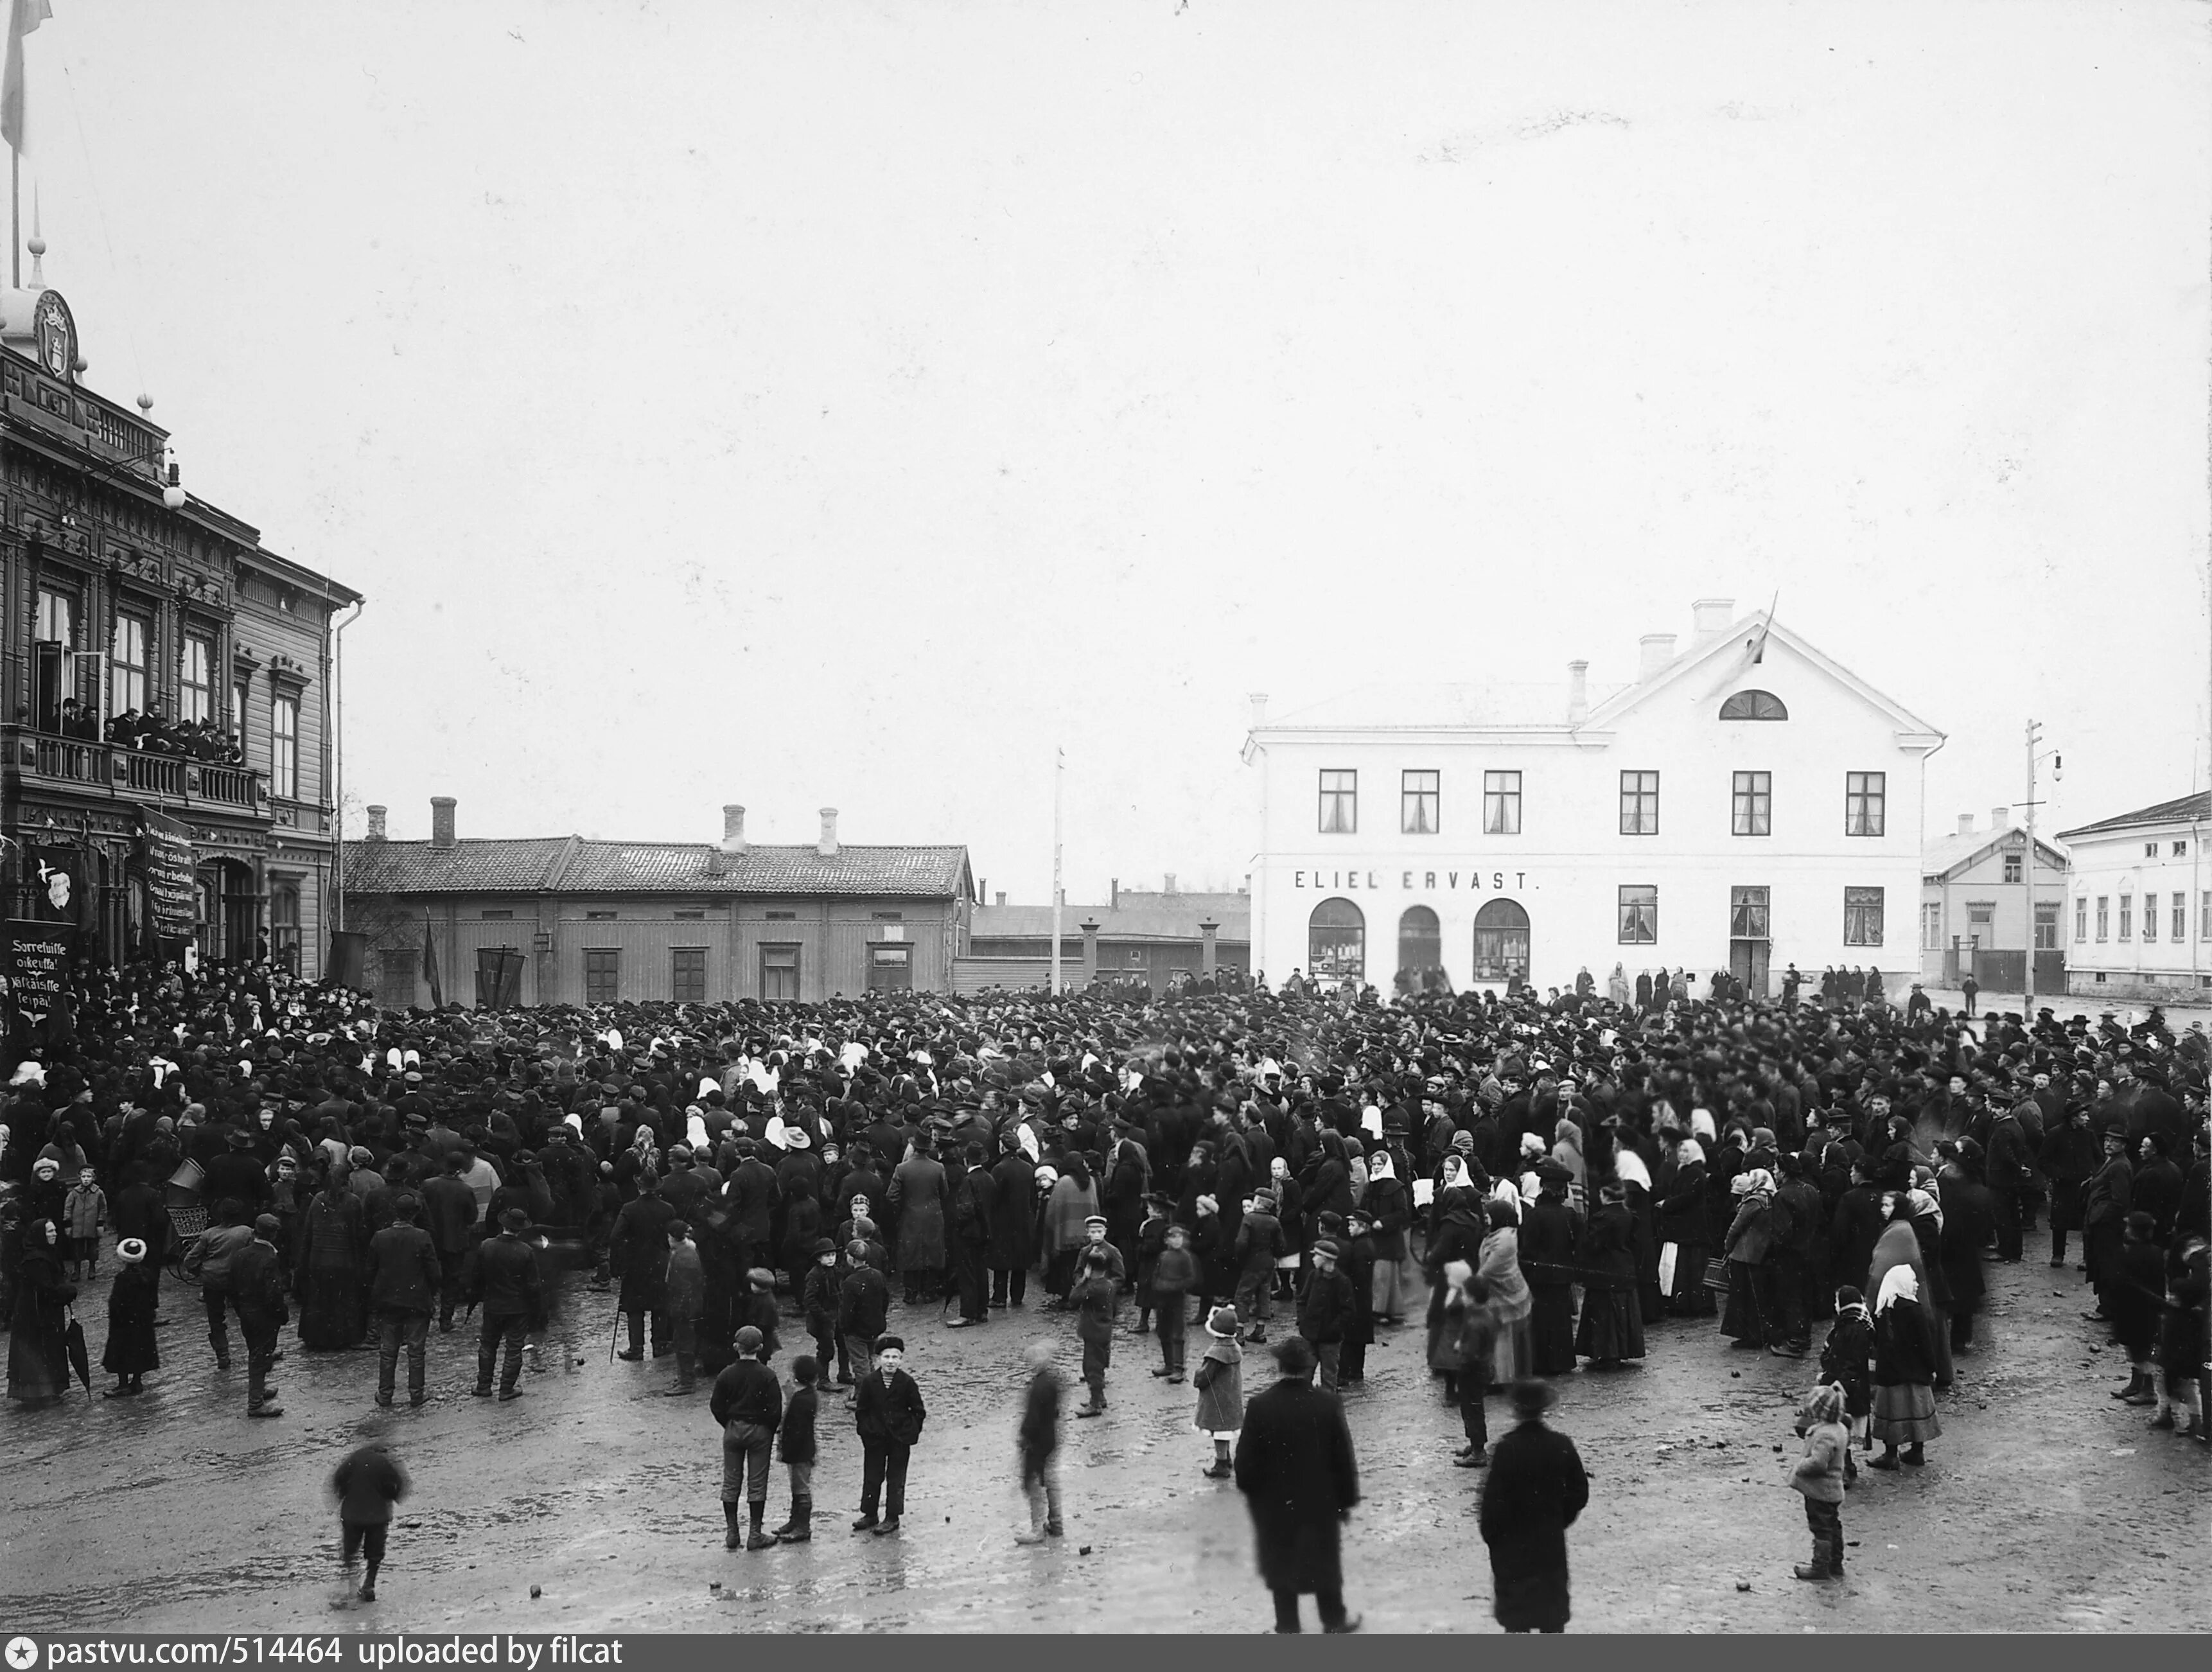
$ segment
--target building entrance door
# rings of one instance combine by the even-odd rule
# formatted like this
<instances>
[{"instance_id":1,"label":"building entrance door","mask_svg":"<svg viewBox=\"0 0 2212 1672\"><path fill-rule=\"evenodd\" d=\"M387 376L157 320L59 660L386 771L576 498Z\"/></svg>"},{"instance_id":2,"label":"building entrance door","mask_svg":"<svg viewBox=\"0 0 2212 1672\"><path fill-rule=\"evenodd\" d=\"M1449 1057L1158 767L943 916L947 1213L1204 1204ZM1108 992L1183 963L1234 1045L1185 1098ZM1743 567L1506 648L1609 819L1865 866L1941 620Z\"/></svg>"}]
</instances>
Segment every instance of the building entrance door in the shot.
<instances>
[{"instance_id":1,"label":"building entrance door","mask_svg":"<svg viewBox=\"0 0 2212 1672\"><path fill-rule=\"evenodd\" d=\"M1730 973L1742 985L1748 998L1764 1000L1768 995L1770 942L1735 938L1730 943Z\"/></svg>"},{"instance_id":2,"label":"building entrance door","mask_svg":"<svg viewBox=\"0 0 2212 1672\"><path fill-rule=\"evenodd\" d=\"M1525 909L1515 901L1498 898L1485 904L1477 914L1474 927L1474 978L1479 982L1526 982L1530 975L1530 922Z\"/></svg>"}]
</instances>

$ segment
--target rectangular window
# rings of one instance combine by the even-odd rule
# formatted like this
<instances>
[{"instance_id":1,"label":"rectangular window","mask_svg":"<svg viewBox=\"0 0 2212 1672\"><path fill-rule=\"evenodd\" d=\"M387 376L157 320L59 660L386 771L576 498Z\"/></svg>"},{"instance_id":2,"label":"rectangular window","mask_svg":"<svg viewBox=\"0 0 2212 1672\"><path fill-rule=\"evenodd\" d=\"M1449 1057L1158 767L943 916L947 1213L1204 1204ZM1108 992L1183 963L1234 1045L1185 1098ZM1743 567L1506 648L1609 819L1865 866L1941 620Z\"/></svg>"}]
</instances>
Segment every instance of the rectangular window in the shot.
<instances>
[{"instance_id":1,"label":"rectangular window","mask_svg":"<svg viewBox=\"0 0 2212 1672\"><path fill-rule=\"evenodd\" d=\"M35 640L58 644L64 648L75 648L74 623L76 599L74 595L41 587L38 591Z\"/></svg>"},{"instance_id":2,"label":"rectangular window","mask_svg":"<svg viewBox=\"0 0 2212 1672\"><path fill-rule=\"evenodd\" d=\"M2142 939L2146 943L2154 943L2158 939L2160 909L2160 898L2156 891L2146 891L2142 902Z\"/></svg>"},{"instance_id":3,"label":"rectangular window","mask_svg":"<svg viewBox=\"0 0 2212 1672\"><path fill-rule=\"evenodd\" d=\"M620 953L618 949L586 949L584 953L585 1001L587 1006L615 1003L618 999Z\"/></svg>"},{"instance_id":4,"label":"rectangular window","mask_svg":"<svg viewBox=\"0 0 2212 1672\"><path fill-rule=\"evenodd\" d=\"M677 1002L705 1002L707 982L707 948L672 948L672 997Z\"/></svg>"},{"instance_id":5,"label":"rectangular window","mask_svg":"<svg viewBox=\"0 0 2212 1672\"><path fill-rule=\"evenodd\" d=\"M300 971L301 939L300 887L295 882L280 881L271 885L270 907L271 957L277 968L295 975Z\"/></svg>"},{"instance_id":6,"label":"rectangular window","mask_svg":"<svg viewBox=\"0 0 2212 1672\"><path fill-rule=\"evenodd\" d=\"M1322 770L1319 775L1319 830L1322 833L1342 834L1357 832L1357 772L1349 770Z\"/></svg>"},{"instance_id":7,"label":"rectangular window","mask_svg":"<svg viewBox=\"0 0 2212 1672\"><path fill-rule=\"evenodd\" d=\"M2154 859L2158 854L2158 847L2156 842L2150 842L2144 844L2144 857Z\"/></svg>"},{"instance_id":8,"label":"rectangular window","mask_svg":"<svg viewBox=\"0 0 2212 1672\"><path fill-rule=\"evenodd\" d=\"M2123 892L2118 897L2118 939L2124 941L2131 939L2133 897L2130 893Z\"/></svg>"},{"instance_id":9,"label":"rectangular window","mask_svg":"<svg viewBox=\"0 0 2212 1672\"><path fill-rule=\"evenodd\" d=\"M763 945L761 950L761 998L773 1001L797 1001L799 997L799 967L800 948L796 945Z\"/></svg>"},{"instance_id":10,"label":"rectangular window","mask_svg":"<svg viewBox=\"0 0 2212 1672\"><path fill-rule=\"evenodd\" d=\"M246 723L249 703L249 685L246 681L234 683L231 688L230 724L233 736L242 751L246 739Z\"/></svg>"},{"instance_id":11,"label":"rectangular window","mask_svg":"<svg viewBox=\"0 0 2212 1672\"><path fill-rule=\"evenodd\" d=\"M1941 927L1942 908L1940 903L1925 903L1923 907L1923 934L1922 945L1924 950L1936 950L1941 947Z\"/></svg>"},{"instance_id":12,"label":"rectangular window","mask_svg":"<svg viewBox=\"0 0 2212 1672\"><path fill-rule=\"evenodd\" d=\"M2171 855L2177 858L2186 856L2188 842L2181 840L2173 841L2171 847Z\"/></svg>"},{"instance_id":13,"label":"rectangular window","mask_svg":"<svg viewBox=\"0 0 2212 1672\"><path fill-rule=\"evenodd\" d=\"M2035 948L2039 951L2051 951L2057 949L2059 929L2059 904L2055 902L2038 902L2035 908Z\"/></svg>"},{"instance_id":14,"label":"rectangular window","mask_svg":"<svg viewBox=\"0 0 2212 1672\"><path fill-rule=\"evenodd\" d=\"M2097 897L2095 916L2095 940L2100 944L2108 939L2109 919L2109 897Z\"/></svg>"},{"instance_id":15,"label":"rectangular window","mask_svg":"<svg viewBox=\"0 0 2212 1672\"><path fill-rule=\"evenodd\" d=\"M298 795L298 738L299 703L295 698L281 696L271 700L271 793L276 797L290 799Z\"/></svg>"},{"instance_id":16,"label":"rectangular window","mask_svg":"<svg viewBox=\"0 0 2212 1672\"><path fill-rule=\"evenodd\" d=\"M1622 771L1620 775L1620 833L1626 835L1656 835L1659 828L1659 775L1658 772Z\"/></svg>"},{"instance_id":17,"label":"rectangular window","mask_svg":"<svg viewBox=\"0 0 2212 1672\"><path fill-rule=\"evenodd\" d=\"M1401 773L1401 834L1437 834L1439 829L1440 801L1440 773L1431 770L1408 770Z\"/></svg>"},{"instance_id":18,"label":"rectangular window","mask_svg":"<svg viewBox=\"0 0 2212 1672\"><path fill-rule=\"evenodd\" d=\"M1486 771L1484 775L1484 832L1493 835L1518 835L1522 828L1522 774L1518 771Z\"/></svg>"},{"instance_id":19,"label":"rectangular window","mask_svg":"<svg viewBox=\"0 0 2212 1672\"><path fill-rule=\"evenodd\" d=\"M908 991L912 988L911 947L899 945L873 945L869 949L867 983L869 991Z\"/></svg>"},{"instance_id":20,"label":"rectangular window","mask_svg":"<svg viewBox=\"0 0 2212 1672\"><path fill-rule=\"evenodd\" d=\"M204 635L188 634L184 640L179 679L179 718L185 722L195 724L215 718L213 677L214 642Z\"/></svg>"},{"instance_id":21,"label":"rectangular window","mask_svg":"<svg viewBox=\"0 0 2212 1672\"><path fill-rule=\"evenodd\" d=\"M884 911L879 910L871 912L871 921L896 922L902 921L902 912L896 910Z\"/></svg>"},{"instance_id":22,"label":"rectangular window","mask_svg":"<svg viewBox=\"0 0 2212 1672\"><path fill-rule=\"evenodd\" d=\"M1738 836L1771 835L1771 772L1737 772L1734 774L1732 833Z\"/></svg>"},{"instance_id":23,"label":"rectangular window","mask_svg":"<svg viewBox=\"0 0 2212 1672\"><path fill-rule=\"evenodd\" d=\"M766 921L795 921L797 915L796 911L771 909L765 913Z\"/></svg>"},{"instance_id":24,"label":"rectangular window","mask_svg":"<svg viewBox=\"0 0 2212 1672\"><path fill-rule=\"evenodd\" d=\"M2074 939L2077 945L2087 940L2087 902L2086 897L2077 897L2075 903Z\"/></svg>"},{"instance_id":25,"label":"rectangular window","mask_svg":"<svg viewBox=\"0 0 2212 1672\"><path fill-rule=\"evenodd\" d=\"M614 921L617 915L615 910L587 910L585 915L587 921Z\"/></svg>"},{"instance_id":26,"label":"rectangular window","mask_svg":"<svg viewBox=\"0 0 2212 1672\"><path fill-rule=\"evenodd\" d=\"M2212 889L2203 891L2200 902L2199 939L2212 941Z\"/></svg>"},{"instance_id":27,"label":"rectangular window","mask_svg":"<svg viewBox=\"0 0 2212 1672\"><path fill-rule=\"evenodd\" d=\"M149 623L144 618L118 612L114 619L114 635L111 654L115 712L120 714L135 709L142 714L147 710L149 687Z\"/></svg>"},{"instance_id":28,"label":"rectangular window","mask_svg":"<svg viewBox=\"0 0 2212 1672\"><path fill-rule=\"evenodd\" d=\"M703 921L706 915L704 909L678 909L673 912L673 920L680 921Z\"/></svg>"},{"instance_id":29,"label":"rectangular window","mask_svg":"<svg viewBox=\"0 0 2212 1672\"><path fill-rule=\"evenodd\" d=\"M1847 836L1883 837L1886 827L1886 772L1861 772L1846 774L1846 833Z\"/></svg>"},{"instance_id":30,"label":"rectangular window","mask_svg":"<svg viewBox=\"0 0 2212 1672\"><path fill-rule=\"evenodd\" d=\"M1844 941L1847 945L1877 947L1883 944L1884 889L1878 887L1846 887L1844 891Z\"/></svg>"},{"instance_id":31,"label":"rectangular window","mask_svg":"<svg viewBox=\"0 0 2212 1672\"><path fill-rule=\"evenodd\" d=\"M1654 885L1620 885L1619 889L1619 943L1626 945L1647 945L1657 943L1656 913L1657 888Z\"/></svg>"},{"instance_id":32,"label":"rectangular window","mask_svg":"<svg viewBox=\"0 0 2212 1672\"><path fill-rule=\"evenodd\" d=\"M1732 887L1731 891L1730 932L1733 938L1764 940L1770 939L1770 889L1765 885Z\"/></svg>"},{"instance_id":33,"label":"rectangular window","mask_svg":"<svg viewBox=\"0 0 2212 1672\"><path fill-rule=\"evenodd\" d=\"M2008 853L2003 855L2002 880L2008 885L2017 885L2022 883L2024 875L2023 856L2016 853Z\"/></svg>"},{"instance_id":34,"label":"rectangular window","mask_svg":"<svg viewBox=\"0 0 2212 1672\"><path fill-rule=\"evenodd\" d=\"M481 918L484 921L512 921L514 914L512 909L485 909L481 912Z\"/></svg>"},{"instance_id":35,"label":"rectangular window","mask_svg":"<svg viewBox=\"0 0 2212 1672\"><path fill-rule=\"evenodd\" d=\"M2171 939L2178 943L2186 939L2186 910L2185 894L2177 891L2172 895L2171 908Z\"/></svg>"}]
</instances>

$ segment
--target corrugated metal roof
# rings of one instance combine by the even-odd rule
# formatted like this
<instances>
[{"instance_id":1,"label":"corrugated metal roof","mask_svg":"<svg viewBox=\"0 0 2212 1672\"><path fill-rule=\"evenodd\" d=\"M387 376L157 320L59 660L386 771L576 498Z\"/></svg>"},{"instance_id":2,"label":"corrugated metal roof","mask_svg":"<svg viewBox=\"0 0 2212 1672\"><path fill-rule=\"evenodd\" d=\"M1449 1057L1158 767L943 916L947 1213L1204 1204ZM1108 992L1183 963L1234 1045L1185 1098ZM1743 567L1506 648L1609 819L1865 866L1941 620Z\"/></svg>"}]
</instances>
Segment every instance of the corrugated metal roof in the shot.
<instances>
[{"instance_id":1,"label":"corrugated metal roof","mask_svg":"<svg viewBox=\"0 0 2212 1672\"><path fill-rule=\"evenodd\" d=\"M347 842L345 885L349 892L404 894L547 891L570 894L662 893L823 895L954 898L966 891L967 850L963 847L844 847L827 857L811 847L756 847L730 857L721 873L708 868L718 850L710 844L599 842L568 837L459 841L452 848L438 849L427 842Z\"/></svg>"},{"instance_id":2,"label":"corrugated metal roof","mask_svg":"<svg viewBox=\"0 0 2212 1672\"><path fill-rule=\"evenodd\" d=\"M2212 790L2185 796L2134 812L2059 833L2061 840L2070 840L2077 836L2115 831L2133 826L2158 824L2212 818Z\"/></svg>"}]
</instances>

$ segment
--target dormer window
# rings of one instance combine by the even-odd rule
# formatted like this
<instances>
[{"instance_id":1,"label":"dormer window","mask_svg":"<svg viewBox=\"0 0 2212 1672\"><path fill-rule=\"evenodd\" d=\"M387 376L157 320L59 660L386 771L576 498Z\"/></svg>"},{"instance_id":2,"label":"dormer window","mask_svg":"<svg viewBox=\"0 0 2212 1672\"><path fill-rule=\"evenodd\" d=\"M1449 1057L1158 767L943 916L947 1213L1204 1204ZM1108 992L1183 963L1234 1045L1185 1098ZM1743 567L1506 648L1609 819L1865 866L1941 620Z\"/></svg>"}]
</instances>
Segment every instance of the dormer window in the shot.
<instances>
[{"instance_id":1,"label":"dormer window","mask_svg":"<svg viewBox=\"0 0 2212 1672\"><path fill-rule=\"evenodd\" d=\"M1765 690L1752 690L1735 693L1725 700L1719 714L1721 720L1788 720L1789 715L1785 705L1777 697Z\"/></svg>"}]
</instances>

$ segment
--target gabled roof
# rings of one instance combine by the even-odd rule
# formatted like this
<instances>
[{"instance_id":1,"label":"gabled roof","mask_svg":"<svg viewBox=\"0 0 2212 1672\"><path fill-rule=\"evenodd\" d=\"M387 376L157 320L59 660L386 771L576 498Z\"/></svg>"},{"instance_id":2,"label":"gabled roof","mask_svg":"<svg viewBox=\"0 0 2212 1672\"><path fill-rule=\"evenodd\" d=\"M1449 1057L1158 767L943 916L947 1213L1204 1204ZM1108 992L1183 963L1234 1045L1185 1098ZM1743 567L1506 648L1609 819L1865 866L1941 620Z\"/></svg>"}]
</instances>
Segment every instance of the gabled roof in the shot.
<instances>
[{"instance_id":1,"label":"gabled roof","mask_svg":"<svg viewBox=\"0 0 2212 1672\"><path fill-rule=\"evenodd\" d=\"M1241 910L1220 910L1200 901L1172 906L1147 903L1136 905L1064 904L1060 909L1062 939L1079 937L1085 921L1097 921L1101 940L1152 939L1196 942L1201 939L1199 925L1210 918L1219 925L1216 939L1224 945L1248 942L1251 933L1249 897ZM1052 935L1052 908L1048 905L987 905L975 908L971 921L971 938L975 940L1035 939L1048 944Z\"/></svg>"},{"instance_id":2,"label":"gabled roof","mask_svg":"<svg viewBox=\"0 0 2212 1672\"><path fill-rule=\"evenodd\" d=\"M2059 833L2061 839L2070 841L2077 837L2119 831L2135 826L2148 826L2212 818L2212 790L2191 794Z\"/></svg>"},{"instance_id":3,"label":"gabled roof","mask_svg":"<svg viewBox=\"0 0 2212 1672\"><path fill-rule=\"evenodd\" d=\"M719 851L711 844L601 842L574 837L463 840L445 849L426 842L349 842L345 844L345 885L348 893L436 894L545 891L571 894L666 893L724 895L813 895L957 898L972 892L966 848L963 846L889 847L843 846L827 857L812 847L755 847L728 857L720 872L709 868Z\"/></svg>"},{"instance_id":4,"label":"gabled roof","mask_svg":"<svg viewBox=\"0 0 2212 1672\"><path fill-rule=\"evenodd\" d=\"M1553 728L1567 731L1567 688L1564 682L1474 682L1420 684L1387 682L1360 687L1267 720L1260 729L1408 728ZM1617 686L1592 686L1589 699L1595 704L1626 688Z\"/></svg>"},{"instance_id":5,"label":"gabled roof","mask_svg":"<svg viewBox=\"0 0 2212 1672\"><path fill-rule=\"evenodd\" d=\"M1923 847L1921 866L1923 879L1942 879L1967 868L2024 832L2024 828L2015 825L2001 831L1954 833L1936 839ZM2036 848L2052 868L2063 872L2069 865L2066 854L2039 837Z\"/></svg>"},{"instance_id":6,"label":"gabled roof","mask_svg":"<svg viewBox=\"0 0 2212 1672\"><path fill-rule=\"evenodd\" d=\"M1943 734L1838 663L1780 623L1759 611L1742 617L1708 643L1692 648L1633 685L1623 688L1603 702L1595 702L1586 726L1592 729L1607 728L1629 712L1666 691L1702 696L1705 688L1695 682L1711 679L1742 655L1748 641L1757 636L1763 623L1769 627L1768 654L1778 643L1887 716L1898 731L1940 737ZM1711 692L1714 711L1735 689L1759 685L1756 666L1739 679Z\"/></svg>"}]
</instances>

